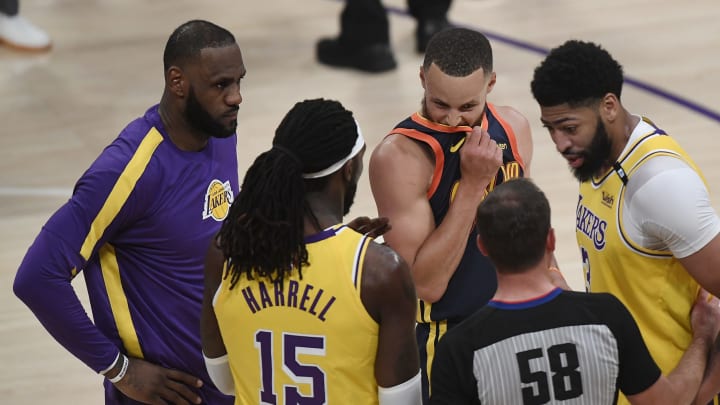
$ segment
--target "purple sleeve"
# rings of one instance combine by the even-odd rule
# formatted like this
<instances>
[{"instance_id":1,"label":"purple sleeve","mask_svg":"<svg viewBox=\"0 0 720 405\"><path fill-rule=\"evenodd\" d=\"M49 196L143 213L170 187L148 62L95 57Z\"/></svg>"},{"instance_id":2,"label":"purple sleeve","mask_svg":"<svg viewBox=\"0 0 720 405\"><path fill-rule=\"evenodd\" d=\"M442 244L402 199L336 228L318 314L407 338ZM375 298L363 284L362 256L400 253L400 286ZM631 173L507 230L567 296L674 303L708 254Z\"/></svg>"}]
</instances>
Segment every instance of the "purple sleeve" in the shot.
<instances>
[{"instance_id":1,"label":"purple sleeve","mask_svg":"<svg viewBox=\"0 0 720 405\"><path fill-rule=\"evenodd\" d=\"M97 372L107 369L115 359L119 351L118 347L97 328L85 311L71 284L73 277L84 268L88 259L93 256L99 247L112 237L131 215L115 217L102 235L83 257L80 250L91 229L93 221L101 209L128 160L123 153L117 152L118 144L113 144L105 150L77 182L71 199L51 216L27 252L18 270L14 283L14 292L32 311L45 328L61 345L91 368ZM133 207L133 203L126 200L125 208Z\"/></svg>"},{"instance_id":2,"label":"purple sleeve","mask_svg":"<svg viewBox=\"0 0 720 405\"><path fill-rule=\"evenodd\" d=\"M45 328L61 345L95 371L99 372L109 367L119 352L118 348L96 328L86 313L71 284L71 269L80 267L82 260L79 255L71 250L63 240L44 228L38 236L27 252L17 272L13 287L15 293L32 311ZM62 209L55 215L62 215Z\"/></svg>"}]
</instances>

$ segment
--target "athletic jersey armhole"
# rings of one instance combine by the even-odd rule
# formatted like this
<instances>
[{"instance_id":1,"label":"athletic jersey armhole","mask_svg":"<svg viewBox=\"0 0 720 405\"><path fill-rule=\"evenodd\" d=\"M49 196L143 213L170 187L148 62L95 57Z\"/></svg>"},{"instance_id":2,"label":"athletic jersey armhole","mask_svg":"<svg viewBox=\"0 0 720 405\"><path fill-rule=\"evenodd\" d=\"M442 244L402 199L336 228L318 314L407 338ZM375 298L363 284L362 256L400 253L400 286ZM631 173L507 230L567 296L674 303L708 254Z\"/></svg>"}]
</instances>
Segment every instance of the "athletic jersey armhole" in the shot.
<instances>
[{"instance_id":1,"label":"athletic jersey armhole","mask_svg":"<svg viewBox=\"0 0 720 405\"><path fill-rule=\"evenodd\" d=\"M495 106L491 103L487 103L488 108L496 119L504 129L507 135L511 148L513 156L518 163L525 172L526 167L523 159L519 152L516 135L512 127L498 112Z\"/></svg>"},{"instance_id":2,"label":"athletic jersey armhole","mask_svg":"<svg viewBox=\"0 0 720 405\"><path fill-rule=\"evenodd\" d=\"M357 298L355 307L357 311L356 320L358 327L362 326L373 333L377 333L380 324L373 318L364 302L362 298L362 284L364 273L364 269L365 259L370 243L373 239L363 234L356 246L355 253L351 275L351 286L356 292Z\"/></svg>"},{"instance_id":3,"label":"athletic jersey armhole","mask_svg":"<svg viewBox=\"0 0 720 405\"><path fill-rule=\"evenodd\" d=\"M416 130L404 128L395 128L392 133L396 133L421 142L429 146L432 150L435 158L432 183L427 193L427 199L432 197L440 183L444 165L445 157L441 146L435 138Z\"/></svg>"},{"instance_id":4,"label":"athletic jersey armhole","mask_svg":"<svg viewBox=\"0 0 720 405\"><path fill-rule=\"evenodd\" d=\"M363 236L358 244L353 264L352 277L353 284L359 295L361 293L362 285L363 268L367 251L371 238Z\"/></svg>"},{"instance_id":5,"label":"athletic jersey armhole","mask_svg":"<svg viewBox=\"0 0 720 405\"><path fill-rule=\"evenodd\" d=\"M640 180L627 185L627 207L622 207L622 223L628 222L633 227L621 230L628 233L628 238L640 245L640 249L652 249L647 241L637 240L638 235L632 235L631 229L642 229L641 234L653 234L657 240L663 244L662 249L666 249L679 258L686 257L698 251L720 232L720 220L711 205L707 188L700 175L680 156L661 152L654 154L653 158L636 168L634 178ZM662 206L654 203L660 200L664 200Z\"/></svg>"}]
</instances>

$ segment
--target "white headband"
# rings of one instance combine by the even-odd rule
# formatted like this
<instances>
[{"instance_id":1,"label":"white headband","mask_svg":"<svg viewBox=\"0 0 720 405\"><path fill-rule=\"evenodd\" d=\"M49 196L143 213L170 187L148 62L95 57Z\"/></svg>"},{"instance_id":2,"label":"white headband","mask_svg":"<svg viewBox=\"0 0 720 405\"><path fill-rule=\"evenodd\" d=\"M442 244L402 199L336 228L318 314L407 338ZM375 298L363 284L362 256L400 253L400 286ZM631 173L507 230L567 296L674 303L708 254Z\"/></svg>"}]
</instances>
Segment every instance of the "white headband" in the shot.
<instances>
[{"instance_id":1,"label":"white headband","mask_svg":"<svg viewBox=\"0 0 720 405\"><path fill-rule=\"evenodd\" d=\"M358 122L355 121L357 129L357 136L355 144L350 152L347 156L330 166L323 170L312 173L303 173L302 177L306 179L310 179L323 177L331 174L335 172L341 168L346 162L353 158L358 154L365 144L365 142Z\"/></svg>"}]
</instances>

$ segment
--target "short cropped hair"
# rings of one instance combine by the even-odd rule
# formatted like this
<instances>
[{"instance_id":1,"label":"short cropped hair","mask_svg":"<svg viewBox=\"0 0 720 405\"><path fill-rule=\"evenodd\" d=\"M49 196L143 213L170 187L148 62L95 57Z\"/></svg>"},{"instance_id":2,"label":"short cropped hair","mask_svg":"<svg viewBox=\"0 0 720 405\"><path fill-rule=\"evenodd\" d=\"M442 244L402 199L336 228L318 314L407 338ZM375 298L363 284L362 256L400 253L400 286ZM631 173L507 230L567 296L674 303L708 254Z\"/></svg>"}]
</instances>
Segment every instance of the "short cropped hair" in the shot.
<instances>
[{"instance_id":1,"label":"short cropped hair","mask_svg":"<svg viewBox=\"0 0 720 405\"><path fill-rule=\"evenodd\" d=\"M426 48L423 67L426 71L434 63L443 73L455 77L466 77L480 68L487 74L493 71L493 61L492 50L489 40L480 32L464 28L455 27L443 30L435 34L430 40Z\"/></svg>"},{"instance_id":2,"label":"short cropped hair","mask_svg":"<svg viewBox=\"0 0 720 405\"><path fill-rule=\"evenodd\" d=\"M603 98L606 94L612 93L620 100L623 81L623 67L604 49L595 43L576 40L569 40L560 46L553 49L535 70L531 88L534 97L540 106L551 107L567 103L571 106L585 106L593 104Z\"/></svg>"},{"instance_id":3,"label":"short cropped hair","mask_svg":"<svg viewBox=\"0 0 720 405\"><path fill-rule=\"evenodd\" d=\"M550 229L550 208L549 203L543 192L530 180L526 178L519 178L504 182L493 190L478 207L476 219L476 228L481 241L491 261L504 272L521 272L539 263L545 253L547 237Z\"/></svg>"},{"instance_id":4,"label":"short cropped hair","mask_svg":"<svg viewBox=\"0 0 720 405\"><path fill-rule=\"evenodd\" d=\"M165 72L172 66L182 66L189 61L199 57L201 50L208 48L218 48L232 45L236 43L235 37L227 30L217 25L207 21L201 20L192 20L183 24L176 28L169 38L166 45L163 58Z\"/></svg>"}]
</instances>

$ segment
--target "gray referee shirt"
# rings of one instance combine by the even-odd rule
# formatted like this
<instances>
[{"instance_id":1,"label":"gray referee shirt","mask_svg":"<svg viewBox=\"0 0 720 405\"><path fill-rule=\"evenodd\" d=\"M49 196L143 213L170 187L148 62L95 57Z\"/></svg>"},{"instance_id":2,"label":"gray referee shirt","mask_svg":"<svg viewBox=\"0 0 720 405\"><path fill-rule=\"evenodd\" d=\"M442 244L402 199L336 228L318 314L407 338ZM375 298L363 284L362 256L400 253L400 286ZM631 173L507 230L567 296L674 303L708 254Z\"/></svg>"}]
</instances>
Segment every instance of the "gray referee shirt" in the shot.
<instances>
[{"instance_id":1,"label":"gray referee shirt","mask_svg":"<svg viewBox=\"0 0 720 405\"><path fill-rule=\"evenodd\" d=\"M610 294L590 294L556 289L546 295L533 300L516 303L493 301L462 323L448 332L439 342L432 368L431 381L431 404L524 404L616 404L618 389L628 396L644 391L657 381L661 372L647 350L634 319L620 301Z\"/></svg>"}]
</instances>

